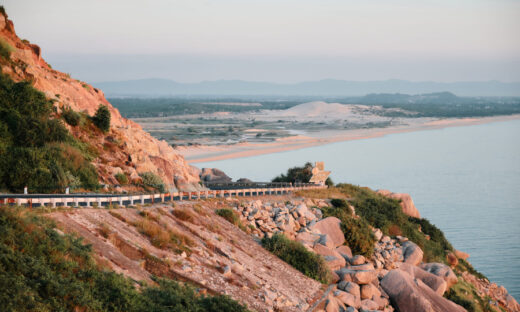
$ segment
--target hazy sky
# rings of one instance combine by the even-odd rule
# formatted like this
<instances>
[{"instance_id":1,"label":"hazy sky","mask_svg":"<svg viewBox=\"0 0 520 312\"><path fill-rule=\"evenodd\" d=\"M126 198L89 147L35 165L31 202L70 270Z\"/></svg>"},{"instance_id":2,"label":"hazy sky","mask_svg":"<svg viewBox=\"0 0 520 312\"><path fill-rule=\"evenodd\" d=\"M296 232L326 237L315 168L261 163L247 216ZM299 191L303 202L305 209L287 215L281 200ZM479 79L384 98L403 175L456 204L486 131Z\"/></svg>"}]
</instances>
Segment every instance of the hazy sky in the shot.
<instances>
[{"instance_id":1,"label":"hazy sky","mask_svg":"<svg viewBox=\"0 0 520 312\"><path fill-rule=\"evenodd\" d=\"M520 81L520 1L516 0L400 0L314 0L150 0L146 1L116 0L0 0L12 20L19 35L41 46L45 57L54 67L89 81L100 81L157 77L185 81L236 79L288 82L329 78L352 80L379 80L393 78L416 80L454 81L461 80L485 80Z\"/></svg>"}]
</instances>

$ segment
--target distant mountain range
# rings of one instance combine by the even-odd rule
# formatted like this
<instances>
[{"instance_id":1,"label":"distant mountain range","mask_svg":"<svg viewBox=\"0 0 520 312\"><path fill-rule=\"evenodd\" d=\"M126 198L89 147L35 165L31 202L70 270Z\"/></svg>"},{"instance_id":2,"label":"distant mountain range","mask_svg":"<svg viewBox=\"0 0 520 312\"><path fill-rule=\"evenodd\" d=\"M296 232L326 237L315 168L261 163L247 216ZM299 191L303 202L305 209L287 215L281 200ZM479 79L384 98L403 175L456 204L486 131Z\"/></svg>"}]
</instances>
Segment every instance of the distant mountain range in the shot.
<instances>
[{"instance_id":1,"label":"distant mountain range","mask_svg":"<svg viewBox=\"0 0 520 312\"><path fill-rule=\"evenodd\" d=\"M498 81L466 82L453 82L449 83L435 82L416 82L401 80L367 81L349 81L329 79L288 84L234 80L205 81L197 83L181 83L165 79L143 79L135 80L104 82L94 83L94 85L104 91L108 97L134 96L151 97L184 96L325 96L330 97L353 96L361 96L373 93L394 93L417 94L440 92L451 92L459 96L520 96L520 82L507 83Z\"/></svg>"}]
</instances>

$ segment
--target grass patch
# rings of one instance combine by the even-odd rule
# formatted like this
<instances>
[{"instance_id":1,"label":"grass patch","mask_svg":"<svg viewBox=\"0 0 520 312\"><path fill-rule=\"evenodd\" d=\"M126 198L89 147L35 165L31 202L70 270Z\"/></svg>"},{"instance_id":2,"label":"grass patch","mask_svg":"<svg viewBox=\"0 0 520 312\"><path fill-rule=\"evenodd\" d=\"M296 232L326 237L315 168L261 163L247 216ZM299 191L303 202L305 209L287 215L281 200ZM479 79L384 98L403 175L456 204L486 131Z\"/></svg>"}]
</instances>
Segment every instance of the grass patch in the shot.
<instances>
[{"instance_id":1,"label":"grass patch","mask_svg":"<svg viewBox=\"0 0 520 312\"><path fill-rule=\"evenodd\" d=\"M270 238L264 237L262 240L262 246L269 251L307 276L325 284L330 281L330 273L324 259L321 256L309 251L300 243L289 239L282 234L275 234Z\"/></svg>"},{"instance_id":2,"label":"grass patch","mask_svg":"<svg viewBox=\"0 0 520 312\"><path fill-rule=\"evenodd\" d=\"M177 231L170 229L163 225L159 224L157 219L148 215L147 212L142 211L138 213L144 217L132 223L140 232L149 238L151 244L155 247L162 249L170 249L179 254L183 252L191 253L190 247L196 245L189 237Z\"/></svg>"},{"instance_id":3,"label":"grass patch","mask_svg":"<svg viewBox=\"0 0 520 312\"><path fill-rule=\"evenodd\" d=\"M14 49L11 45L2 38L0 38L0 58L4 59L4 60L8 61L10 60L10 56Z\"/></svg>"},{"instance_id":4,"label":"grass patch","mask_svg":"<svg viewBox=\"0 0 520 312\"><path fill-rule=\"evenodd\" d=\"M238 227L242 230L246 232L247 232L247 228L243 225L240 219L236 213L231 209L227 208L221 208L223 209L219 209L215 210L215 213L225 219L229 222Z\"/></svg>"},{"instance_id":5,"label":"grass patch","mask_svg":"<svg viewBox=\"0 0 520 312\"><path fill-rule=\"evenodd\" d=\"M181 220L193 223L194 219L194 217L192 213L188 210L186 209L180 208L178 209L173 209L172 214L177 218Z\"/></svg>"},{"instance_id":6,"label":"grass patch","mask_svg":"<svg viewBox=\"0 0 520 312\"><path fill-rule=\"evenodd\" d=\"M379 228L387 235L402 235L407 237L419 246L424 252L424 261L431 262L445 262L447 251L451 251L454 249L440 230L425 219L420 219L409 217L403 213L399 201L385 197L368 188L347 184L338 184L337 188L348 197L348 202L355 207L356 213L374 227ZM426 238L425 234L430 236L429 240Z\"/></svg>"},{"instance_id":7,"label":"grass patch","mask_svg":"<svg viewBox=\"0 0 520 312\"><path fill-rule=\"evenodd\" d=\"M490 305L488 298L481 298L473 285L460 279L459 279L458 283L452 286L443 296L463 307L469 312L501 312Z\"/></svg>"}]
</instances>

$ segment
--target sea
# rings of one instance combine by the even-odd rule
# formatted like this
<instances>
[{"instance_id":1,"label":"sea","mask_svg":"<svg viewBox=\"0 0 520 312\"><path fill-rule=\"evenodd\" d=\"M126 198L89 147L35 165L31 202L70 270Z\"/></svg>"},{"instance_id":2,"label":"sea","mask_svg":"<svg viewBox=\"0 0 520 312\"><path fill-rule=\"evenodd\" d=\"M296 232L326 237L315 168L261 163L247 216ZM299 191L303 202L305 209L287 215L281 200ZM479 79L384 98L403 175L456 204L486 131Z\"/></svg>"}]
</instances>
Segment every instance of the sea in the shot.
<instances>
[{"instance_id":1,"label":"sea","mask_svg":"<svg viewBox=\"0 0 520 312\"><path fill-rule=\"evenodd\" d=\"M442 230L455 248L470 254L469 262L493 282L505 286L516 299L520 299L520 119L491 123L386 135L382 137L342 142L285 152L195 164L200 168L219 168L235 179L245 177L255 181L267 181L291 167L300 166L307 162L324 161L326 169L331 171L331 177L335 183L345 182L377 189L387 189L397 193L410 193L422 217L429 220Z\"/></svg>"}]
</instances>

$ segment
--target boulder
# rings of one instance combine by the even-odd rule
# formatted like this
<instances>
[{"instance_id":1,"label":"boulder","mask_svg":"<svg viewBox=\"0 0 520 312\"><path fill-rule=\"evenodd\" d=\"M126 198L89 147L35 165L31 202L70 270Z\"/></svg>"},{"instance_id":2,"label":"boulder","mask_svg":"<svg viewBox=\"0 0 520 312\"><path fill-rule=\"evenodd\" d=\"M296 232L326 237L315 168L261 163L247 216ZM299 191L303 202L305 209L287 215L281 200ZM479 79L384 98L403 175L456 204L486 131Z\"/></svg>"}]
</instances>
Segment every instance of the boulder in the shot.
<instances>
[{"instance_id":1,"label":"boulder","mask_svg":"<svg viewBox=\"0 0 520 312\"><path fill-rule=\"evenodd\" d=\"M394 308L401 312L462 312L467 310L462 307L442 297L418 279L414 279L410 274L402 270L395 269L389 272L381 281L381 288L387 293Z\"/></svg>"},{"instance_id":2,"label":"boulder","mask_svg":"<svg viewBox=\"0 0 520 312\"><path fill-rule=\"evenodd\" d=\"M320 244L316 244L313 249L316 253L324 257L328 266L332 271L337 270L345 266L346 262L344 258L337 252L333 249L328 248Z\"/></svg>"},{"instance_id":3,"label":"boulder","mask_svg":"<svg viewBox=\"0 0 520 312\"><path fill-rule=\"evenodd\" d=\"M414 265L417 265L422 262L423 256L423 251L414 243L410 241L407 241L402 244L404 262L407 263Z\"/></svg>"},{"instance_id":4,"label":"boulder","mask_svg":"<svg viewBox=\"0 0 520 312\"><path fill-rule=\"evenodd\" d=\"M470 255L467 253L457 250L455 250L454 253L457 258L460 259L466 260Z\"/></svg>"},{"instance_id":5,"label":"boulder","mask_svg":"<svg viewBox=\"0 0 520 312\"><path fill-rule=\"evenodd\" d=\"M366 262L366 258L364 256L360 255L355 255L357 256L352 257L349 262L353 265L360 265L365 263Z\"/></svg>"},{"instance_id":6,"label":"boulder","mask_svg":"<svg viewBox=\"0 0 520 312\"><path fill-rule=\"evenodd\" d=\"M360 287L358 284L351 282L346 281L342 281L338 284L337 288L345 291L355 296L356 297L360 298L361 294L360 291Z\"/></svg>"},{"instance_id":7,"label":"boulder","mask_svg":"<svg viewBox=\"0 0 520 312\"><path fill-rule=\"evenodd\" d=\"M361 285L361 299L371 299L374 297L379 297L381 296L381 292L379 290L375 285L371 284Z\"/></svg>"},{"instance_id":8,"label":"boulder","mask_svg":"<svg viewBox=\"0 0 520 312\"><path fill-rule=\"evenodd\" d=\"M316 243L328 247L326 248L335 249L336 246L328 234L321 234L319 238Z\"/></svg>"},{"instance_id":9,"label":"boulder","mask_svg":"<svg viewBox=\"0 0 520 312\"><path fill-rule=\"evenodd\" d=\"M307 232L301 232L297 234L295 240L305 245L314 246L315 242L320 238L320 235Z\"/></svg>"},{"instance_id":10,"label":"boulder","mask_svg":"<svg viewBox=\"0 0 520 312\"><path fill-rule=\"evenodd\" d=\"M416 207L415 206L413 201L410 195L405 193L393 193L387 190L378 190L377 193L390 198L400 200L400 205L403 212L404 213L409 216L417 218L421 218L420 214Z\"/></svg>"},{"instance_id":11,"label":"boulder","mask_svg":"<svg viewBox=\"0 0 520 312\"><path fill-rule=\"evenodd\" d=\"M379 304L376 302L370 299L366 299L361 301L361 309L365 311L367 310L371 311L372 310L376 310L379 308Z\"/></svg>"},{"instance_id":12,"label":"boulder","mask_svg":"<svg viewBox=\"0 0 520 312\"><path fill-rule=\"evenodd\" d=\"M205 182L220 182L225 183L230 182L233 180L222 171L216 168L203 168L200 174L200 179Z\"/></svg>"},{"instance_id":13,"label":"boulder","mask_svg":"<svg viewBox=\"0 0 520 312\"><path fill-rule=\"evenodd\" d=\"M454 253L450 252L446 255L446 259L448 263L452 268L456 266L457 266L458 262L458 258L456 257Z\"/></svg>"},{"instance_id":14,"label":"boulder","mask_svg":"<svg viewBox=\"0 0 520 312\"><path fill-rule=\"evenodd\" d=\"M327 234L332 241L335 247L341 246L345 241L344 235L341 229L340 225L341 221L335 217L328 217L321 220L310 226L309 225L309 229L313 232L317 232L323 234Z\"/></svg>"},{"instance_id":15,"label":"boulder","mask_svg":"<svg viewBox=\"0 0 520 312\"><path fill-rule=\"evenodd\" d=\"M338 290L337 289L334 293L336 299L343 303L343 304L357 308L361 307L361 300L357 297L351 294L344 291Z\"/></svg>"},{"instance_id":16,"label":"boulder","mask_svg":"<svg viewBox=\"0 0 520 312\"><path fill-rule=\"evenodd\" d=\"M438 294L442 296L447 289L447 285L446 281L442 278L438 276L428 272L424 270L419 267L410 265L411 264L403 263L399 266L399 270L405 271L409 274L414 278L420 280L428 286L434 291Z\"/></svg>"},{"instance_id":17,"label":"boulder","mask_svg":"<svg viewBox=\"0 0 520 312\"><path fill-rule=\"evenodd\" d=\"M425 263L420 265L420 268L443 279L447 284L447 285L448 290L450 287L458 282L458 278L450 267L442 263Z\"/></svg>"},{"instance_id":18,"label":"boulder","mask_svg":"<svg viewBox=\"0 0 520 312\"><path fill-rule=\"evenodd\" d=\"M370 283L377 278L377 271L373 270L354 270L347 268L343 268L336 271L336 272L342 281L348 281L353 282L361 285Z\"/></svg>"},{"instance_id":19,"label":"boulder","mask_svg":"<svg viewBox=\"0 0 520 312\"><path fill-rule=\"evenodd\" d=\"M343 245L341 246L336 248L336 251L339 253L347 260L353 257L351 249L350 250L349 246Z\"/></svg>"}]
</instances>

